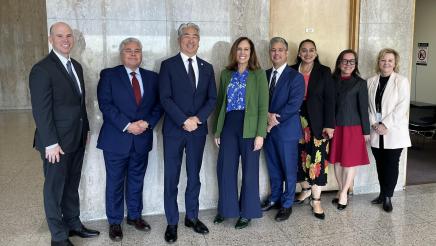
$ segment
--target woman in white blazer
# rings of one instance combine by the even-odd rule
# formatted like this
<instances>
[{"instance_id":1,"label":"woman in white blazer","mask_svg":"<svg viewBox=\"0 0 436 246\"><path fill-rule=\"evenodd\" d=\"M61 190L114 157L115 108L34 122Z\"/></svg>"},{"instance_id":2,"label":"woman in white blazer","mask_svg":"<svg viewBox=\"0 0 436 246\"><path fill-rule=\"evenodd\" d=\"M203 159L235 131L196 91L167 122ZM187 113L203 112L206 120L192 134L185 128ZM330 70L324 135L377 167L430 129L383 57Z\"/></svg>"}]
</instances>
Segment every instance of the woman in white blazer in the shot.
<instances>
[{"instance_id":1,"label":"woman in white blazer","mask_svg":"<svg viewBox=\"0 0 436 246\"><path fill-rule=\"evenodd\" d=\"M374 204L383 204L383 209L387 212L391 212L393 208L391 201L398 177L399 169L399 161L403 148L411 146L411 143L408 128L408 113L410 102L410 84L407 78L397 73L399 65L399 56L398 52L392 49L387 48L381 50L378 55L376 69L378 74L368 79L369 113L370 124L371 126L370 139L371 149L376 161L377 170L380 187L380 193L378 197L371 202Z\"/></svg>"}]
</instances>

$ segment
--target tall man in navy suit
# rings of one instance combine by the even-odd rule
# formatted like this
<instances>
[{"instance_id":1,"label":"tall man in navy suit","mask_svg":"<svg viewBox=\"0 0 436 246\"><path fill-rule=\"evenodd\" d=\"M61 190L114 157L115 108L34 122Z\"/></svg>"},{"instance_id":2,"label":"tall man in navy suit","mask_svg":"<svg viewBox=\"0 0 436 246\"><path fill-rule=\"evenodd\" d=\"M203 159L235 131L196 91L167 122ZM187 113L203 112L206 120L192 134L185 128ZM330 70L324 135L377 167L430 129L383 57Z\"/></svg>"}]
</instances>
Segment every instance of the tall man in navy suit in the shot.
<instances>
[{"instance_id":1,"label":"tall man in navy suit","mask_svg":"<svg viewBox=\"0 0 436 246\"><path fill-rule=\"evenodd\" d=\"M164 198L165 212L168 224L165 234L165 240L170 243L177 241L177 226L179 219L179 214L177 200L179 178L181 169L183 150L186 154L186 161L187 185L185 193L185 205L186 209L185 226L193 228L195 232L205 234L209 232L207 227L198 219L200 184L199 172L201 168L204 146L208 132L207 119L215 107L216 99L216 87L213 68L210 64L196 56L199 45L200 33L199 27L193 23L181 24L178 30L178 40L180 48L180 53L162 62L159 76L160 100L165 112L163 127L164 161Z\"/></svg>"},{"instance_id":2,"label":"tall man in navy suit","mask_svg":"<svg viewBox=\"0 0 436 246\"><path fill-rule=\"evenodd\" d=\"M46 218L52 239L50 245L73 245L68 238L69 236L92 237L99 235L98 231L88 229L81 224L80 217L80 210L78 189L80 181L85 148L89 134L89 125L85 102L85 90L82 66L75 60L70 57L70 52L74 45L74 39L72 30L69 25L63 22L57 22L50 27L49 41L53 48L50 54L33 66L29 78L29 85L31 96L32 110L36 126L34 141L34 147L40 152L43 162L44 178L44 206Z\"/></svg>"},{"instance_id":3,"label":"tall man in navy suit","mask_svg":"<svg viewBox=\"0 0 436 246\"><path fill-rule=\"evenodd\" d=\"M158 93L158 75L154 72L143 69L139 67L142 61L142 44L137 38L127 38L121 42L119 49L122 65L102 70L100 76L97 92L99 107L103 115L104 122L99 135L97 147L103 150L106 168L106 212L109 224L109 237L114 241L120 241L123 236L122 229L120 225L124 217L124 194L126 195L127 215L127 224L135 226L138 230L147 231L151 229L149 224L141 217L143 206L142 197L144 177L148 161L148 153L152 149L153 139L153 129L160 119L162 112L159 102Z\"/></svg>"},{"instance_id":4,"label":"tall man in navy suit","mask_svg":"<svg viewBox=\"0 0 436 246\"><path fill-rule=\"evenodd\" d=\"M280 208L275 218L276 221L280 221L287 220L292 212L292 206L294 199L297 173L298 149L298 142L302 134L299 110L303 100L305 89L304 79L302 75L287 65L288 49L288 45L285 39L278 37L273 37L270 42L270 58L274 67L266 71L269 80L270 96L270 100L268 118L268 134L265 143L265 151L270 180L271 191L271 195L262 205L263 210L266 211L272 208Z\"/></svg>"}]
</instances>

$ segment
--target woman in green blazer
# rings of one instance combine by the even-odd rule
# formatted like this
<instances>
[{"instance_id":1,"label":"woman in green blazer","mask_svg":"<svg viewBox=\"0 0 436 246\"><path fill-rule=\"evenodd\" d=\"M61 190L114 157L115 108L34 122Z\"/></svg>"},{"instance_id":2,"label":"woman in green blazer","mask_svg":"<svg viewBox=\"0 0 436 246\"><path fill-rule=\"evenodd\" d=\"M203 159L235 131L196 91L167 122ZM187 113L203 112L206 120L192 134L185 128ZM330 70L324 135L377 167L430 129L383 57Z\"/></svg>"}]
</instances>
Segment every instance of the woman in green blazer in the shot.
<instances>
[{"instance_id":1,"label":"woman in green blazer","mask_svg":"<svg viewBox=\"0 0 436 246\"><path fill-rule=\"evenodd\" d=\"M255 48L252 41L246 37L240 37L233 44L229 56L229 65L221 73L216 112L215 133L215 142L219 149L217 168L218 183L219 189L218 212L213 223L221 223L226 218L240 217L234 228L239 229L245 228L252 218L258 218L262 217L259 194L259 157L266 131L269 96L268 87L265 71L261 69L256 55ZM238 173L240 156L242 161L242 183L240 198L238 198Z\"/></svg>"}]
</instances>

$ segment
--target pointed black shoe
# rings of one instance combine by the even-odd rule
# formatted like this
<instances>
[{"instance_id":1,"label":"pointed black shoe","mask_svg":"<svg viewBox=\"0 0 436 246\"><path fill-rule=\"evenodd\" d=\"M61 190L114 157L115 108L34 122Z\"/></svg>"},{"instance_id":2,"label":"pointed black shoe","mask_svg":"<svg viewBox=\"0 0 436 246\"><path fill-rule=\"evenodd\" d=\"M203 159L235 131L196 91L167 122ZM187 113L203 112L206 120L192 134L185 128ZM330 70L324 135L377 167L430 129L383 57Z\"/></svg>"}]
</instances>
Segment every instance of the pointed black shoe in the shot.
<instances>
[{"instance_id":1,"label":"pointed black shoe","mask_svg":"<svg viewBox=\"0 0 436 246\"><path fill-rule=\"evenodd\" d=\"M242 229L248 226L251 220L251 219L244 218L240 217L235 225L235 229Z\"/></svg>"},{"instance_id":2,"label":"pointed black shoe","mask_svg":"<svg viewBox=\"0 0 436 246\"><path fill-rule=\"evenodd\" d=\"M177 225L168 225L165 232L165 241L169 243L173 243L177 241Z\"/></svg>"},{"instance_id":3,"label":"pointed black shoe","mask_svg":"<svg viewBox=\"0 0 436 246\"><path fill-rule=\"evenodd\" d=\"M387 212L392 212L393 208L391 201L391 197L385 197L383 200L383 210Z\"/></svg>"},{"instance_id":4,"label":"pointed black shoe","mask_svg":"<svg viewBox=\"0 0 436 246\"><path fill-rule=\"evenodd\" d=\"M371 201L372 204L382 204L383 202L383 200L380 194L379 196Z\"/></svg>"},{"instance_id":5,"label":"pointed black shoe","mask_svg":"<svg viewBox=\"0 0 436 246\"><path fill-rule=\"evenodd\" d=\"M78 230L70 230L69 233L69 237L76 236L83 238L90 238L95 237L101 234L100 233L100 232L95 230L89 229L82 225Z\"/></svg>"},{"instance_id":6,"label":"pointed black shoe","mask_svg":"<svg viewBox=\"0 0 436 246\"><path fill-rule=\"evenodd\" d=\"M272 202L267 199L267 200L264 201L261 205L262 212L263 211L269 211L271 209L279 209L280 207L280 203L276 202Z\"/></svg>"},{"instance_id":7,"label":"pointed black shoe","mask_svg":"<svg viewBox=\"0 0 436 246\"><path fill-rule=\"evenodd\" d=\"M222 223L225 219L224 217L219 214L217 214L214 219L213 222L214 224L218 224Z\"/></svg>"},{"instance_id":8,"label":"pointed black shoe","mask_svg":"<svg viewBox=\"0 0 436 246\"><path fill-rule=\"evenodd\" d=\"M188 227L193 228L195 232L202 234L206 234L210 232L209 231L205 224L203 223L198 219L191 220L187 218L185 218L185 226Z\"/></svg>"},{"instance_id":9,"label":"pointed black shoe","mask_svg":"<svg viewBox=\"0 0 436 246\"><path fill-rule=\"evenodd\" d=\"M280 208L280 209L275 217L275 220L278 222L283 221L288 219L292 213L292 207L287 208L283 208L284 207Z\"/></svg>"}]
</instances>

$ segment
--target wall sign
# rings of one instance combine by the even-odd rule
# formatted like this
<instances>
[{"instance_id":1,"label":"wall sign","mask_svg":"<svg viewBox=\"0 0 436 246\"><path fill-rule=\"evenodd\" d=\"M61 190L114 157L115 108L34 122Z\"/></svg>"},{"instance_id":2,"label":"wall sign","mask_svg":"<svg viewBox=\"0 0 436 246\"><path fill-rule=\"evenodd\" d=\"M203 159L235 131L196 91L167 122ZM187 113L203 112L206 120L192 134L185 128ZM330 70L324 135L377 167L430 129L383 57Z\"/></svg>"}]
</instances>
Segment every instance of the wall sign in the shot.
<instances>
[{"instance_id":1,"label":"wall sign","mask_svg":"<svg viewBox=\"0 0 436 246\"><path fill-rule=\"evenodd\" d=\"M428 49L429 43L418 43L417 56L416 65L422 65L426 66L427 65L428 55Z\"/></svg>"}]
</instances>

